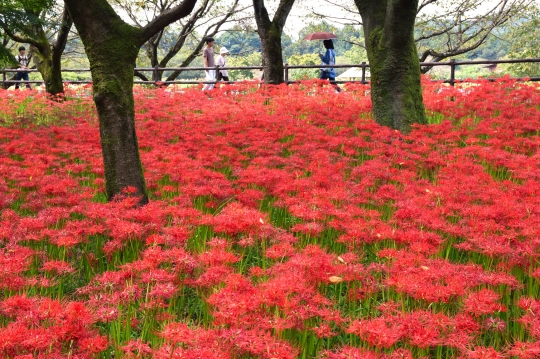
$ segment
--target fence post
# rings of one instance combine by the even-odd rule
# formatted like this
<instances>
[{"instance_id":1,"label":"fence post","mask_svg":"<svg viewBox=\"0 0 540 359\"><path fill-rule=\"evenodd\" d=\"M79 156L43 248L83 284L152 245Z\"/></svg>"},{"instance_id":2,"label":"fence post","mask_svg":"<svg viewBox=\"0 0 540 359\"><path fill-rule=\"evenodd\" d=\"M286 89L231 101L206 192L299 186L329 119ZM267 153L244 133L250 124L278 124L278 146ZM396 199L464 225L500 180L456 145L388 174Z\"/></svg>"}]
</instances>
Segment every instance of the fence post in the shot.
<instances>
[{"instance_id":1,"label":"fence post","mask_svg":"<svg viewBox=\"0 0 540 359\"><path fill-rule=\"evenodd\" d=\"M154 84L157 88L157 83L159 78L159 74L158 69L159 71L159 65L156 65L153 70L153 78Z\"/></svg>"},{"instance_id":2,"label":"fence post","mask_svg":"<svg viewBox=\"0 0 540 359\"><path fill-rule=\"evenodd\" d=\"M6 78L6 72L4 67L2 70L2 79L3 79L2 83L2 87L3 89L7 89Z\"/></svg>"},{"instance_id":3,"label":"fence post","mask_svg":"<svg viewBox=\"0 0 540 359\"><path fill-rule=\"evenodd\" d=\"M361 82L363 85L366 84L366 62L362 62L361 66L362 70L362 78Z\"/></svg>"},{"instance_id":4,"label":"fence post","mask_svg":"<svg viewBox=\"0 0 540 359\"><path fill-rule=\"evenodd\" d=\"M288 86L289 82L289 67L288 63L286 63L284 64L285 76L285 82Z\"/></svg>"},{"instance_id":5,"label":"fence post","mask_svg":"<svg viewBox=\"0 0 540 359\"><path fill-rule=\"evenodd\" d=\"M455 84L455 66L456 68L455 61L456 63L455 59L451 59L450 62L450 82L451 86L454 86Z\"/></svg>"}]
</instances>

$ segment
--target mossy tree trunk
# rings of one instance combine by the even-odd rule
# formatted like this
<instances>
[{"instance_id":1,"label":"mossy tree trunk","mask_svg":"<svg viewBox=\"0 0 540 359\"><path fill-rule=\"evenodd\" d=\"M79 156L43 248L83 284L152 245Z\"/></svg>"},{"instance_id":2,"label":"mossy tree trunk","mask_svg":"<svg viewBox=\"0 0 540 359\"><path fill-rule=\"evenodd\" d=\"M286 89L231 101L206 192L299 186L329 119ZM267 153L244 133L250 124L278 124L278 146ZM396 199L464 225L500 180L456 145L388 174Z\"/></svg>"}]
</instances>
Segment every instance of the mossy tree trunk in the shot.
<instances>
[{"instance_id":1,"label":"mossy tree trunk","mask_svg":"<svg viewBox=\"0 0 540 359\"><path fill-rule=\"evenodd\" d=\"M61 72L61 66L60 61L54 61L52 54L48 53L43 54L39 51L33 51L33 59L37 69L40 73L43 79L45 87L46 92L50 95L59 95L64 92L63 83L63 78Z\"/></svg>"},{"instance_id":2,"label":"mossy tree trunk","mask_svg":"<svg viewBox=\"0 0 540 359\"><path fill-rule=\"evenodd\" d=\"M140 197L139 206L148 203L148 198L139 151L135 127L134 114L133 80L135 64L140 47L155 34L171 23L189 14L197 0L186 0L180 5L160 15L143 28L134 27L124 22L116 13L106 0L64 0L83 42L89 60L93 83L93 95L99 117L100 137L104 163L107 198L111 200L128 188L134 189L131 193Z\"/></svg>"},{"instance_id":3,"label":"mossy tree trunk","mask_svg":"<svg viewBox=\"0 0 540 359\"><path fill-rule=\"evenodd\" d=\"M285 81L281 40L284 25L294 3L294 0L281 0L274 16L271 21L263 0L253 0L255 18L257 23L258 33L261 39L263 68L265 79L265 83L272 84L280 84Z\"/></svg>"},{"instance_id":4,"label":"mossy tree trunk","mask_svg":"<svg viewBox=\"0 0 540 359\"><path fill-rule=\"evenodd\" d=\"M63 84L63 80L61 72L61 58L65 48L70 30L72 26L72 21L68 11L64 9L60 25L59 30L54 41L50 42L42 23L38 22L28 27L28 30L22 34L17 34L13 33L8 29L4 29L9 37L20 43L27 43L31 45L33 62L43 78L46 92L51 95L58 95L64 93ZM32 13L33 17L39 18L42 12L26 9L27 12Z\"/></svg>"},{"instance_id":5,"label":"mossy tree trunk","mask_svg":"<svg viewBox=\"0 0 540 359\"><path fill-rule=\"evenodd\" d=\"M391 127L405 133L409 132L413 123L423 124L427 123L422 95L419 60L414 38L414 28L418 5L418 0L354 0L362 17L366 47L371 73L371 95L375 119L379 124Z\"/></svg>"}]
</instances>

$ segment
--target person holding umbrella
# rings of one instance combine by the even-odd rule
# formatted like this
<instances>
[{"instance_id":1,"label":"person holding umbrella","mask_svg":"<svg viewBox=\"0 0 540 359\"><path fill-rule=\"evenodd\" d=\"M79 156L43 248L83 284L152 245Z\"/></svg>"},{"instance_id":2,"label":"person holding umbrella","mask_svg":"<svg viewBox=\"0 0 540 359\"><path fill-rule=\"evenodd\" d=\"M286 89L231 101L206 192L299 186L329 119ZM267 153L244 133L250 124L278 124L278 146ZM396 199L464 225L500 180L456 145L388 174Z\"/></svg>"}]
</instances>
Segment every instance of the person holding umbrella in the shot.
<instances>
[{"instance_id":1,"label":"person holding umbrella","mask_svg":"<svg viewBox=\"0 0 540 359\"><path fill-rule=\"evenodd\" d=\"M336 61L336 55L332 39L336 39L338 37L333 34L328 32L315 32L305 36L304 40L323 40L323 44L326 49L325 55L319 54L323 65L335 65ZM335 84L336 72L334 68L326 67L321 69L320 79L325 80L330 80L338 93L342 90Z\"/></svg>"},{"instance_id":2,"label":"person holding umbrella","mask_svg":"<svg viewBox=\"0 0 540 359\"><path fill-rule=\"evenodd\" d=\"M332 39L323 40L323 45L327 50L325 55L319 54L319 56L324 65L335 65L336 61L336 56L334 47ZM334 68L321 68L321 74L320 79L324 80L328 80L335 81L336 73Z\"/></svg>"},{"instance_id":3,"label":"person holding umbrella","mask_svg":"<svg viewBox=\"0 0 540 359\"><path fill-rule=\"evenodd\" d=\"M326 49L325 55L319 54L323 65L335 65L336 61L336 56L332 39L323 40L323 44ZM339 92L342 90L335 83L336 73L335 68L330 68L326 67L321 69L321 73L320 78L322 80L329 80L334 86L337 92Z\"/></svg>"}]
</instances>

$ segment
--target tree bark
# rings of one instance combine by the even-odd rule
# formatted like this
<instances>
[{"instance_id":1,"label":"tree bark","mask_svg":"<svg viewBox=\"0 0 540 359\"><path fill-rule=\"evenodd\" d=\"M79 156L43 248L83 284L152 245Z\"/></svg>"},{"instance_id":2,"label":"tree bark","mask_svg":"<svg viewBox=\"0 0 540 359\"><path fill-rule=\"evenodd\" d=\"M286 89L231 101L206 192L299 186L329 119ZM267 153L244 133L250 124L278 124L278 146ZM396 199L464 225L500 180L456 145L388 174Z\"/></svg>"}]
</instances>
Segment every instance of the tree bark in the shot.
<instances>
[{"instance_id":1,"label":"tree bark","mask_svg":"<svg viewBox=\"0 0 540 359\"><path fill-rule=\"evenodd\" d=\"M371 80L371 95L375 120L382 125L391 127L405 133L410 132L413 123L423 124L427 123L423 101L420 77L420 65L414 38L414 27L418 4L418 0L354 0L362 17L368 59L370 64Z\"/></svg>"},{"instance_id":2,"label":"tree bark","mask_svg":"<svg viewBox=\"0 0 540 359\"><path fill-rule=\"evenodd\" d=\"M264 73L265 83L270 84L280 84L284 82L284 71L281 39L284 25L294 3L294 0L281 0L277 10L271 21L267 10L264 4L264 0L253 0L254 12L259 35L261 40L263 69Z\"/></svg>"},{"instance_id":3,"label":"tree bark","mask_svg":"<svg viewBox=\"0 0 540 359\"><path fill-rule=\"evenodd\" d=\"M105 171L106 193L109 201L130 187L129 193L140 197L139 206L148 203L148 198L139 151L135 127L134 114L133 79L136 59L141 46L164 27L190 13L197 0L185 0L181 5L162 14L143 28L137 28L124 23L106 0L64 0L83 42L89 60L93 83L93 95L99 117L100 137Z\"/></svg>"},{"instance_id":4,"label":"tree bark","mask_svg":"<svg viewBox=\"0 0 540 359\"><path fill-rule=\"evenodd\" d=\"M282 31L272 24L268 30L259 32L261 40L262 61L263 69L265 76L265 83L272 84L279 84L284 83L284 70L282 49L281 42Z\"/></svg>"},{"instance_id":5,"label":"tree bark","mask_svg":"<svg viewBox=\"0 0 540 359\"><path fill-rule=\"evenodd\" d=\"M61 94L64 92L63 83L63 79L61 71L61 65L59 60L53 62L53 57L51 51L46 51L42 52L33 48L34 55L33 59L37 69L40 73L43 79L45 87L45 90L48 94L53 96Z\"/></svg>"}]
</instances>

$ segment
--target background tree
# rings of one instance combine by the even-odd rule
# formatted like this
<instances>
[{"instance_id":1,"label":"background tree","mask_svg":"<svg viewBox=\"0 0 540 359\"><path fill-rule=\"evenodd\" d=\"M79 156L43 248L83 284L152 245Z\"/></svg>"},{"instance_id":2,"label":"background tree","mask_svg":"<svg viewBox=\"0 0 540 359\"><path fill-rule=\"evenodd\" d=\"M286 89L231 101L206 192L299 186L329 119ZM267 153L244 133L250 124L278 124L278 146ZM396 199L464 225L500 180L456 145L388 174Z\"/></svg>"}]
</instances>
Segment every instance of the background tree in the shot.
<instances>
[{"instance_id":1,"label":"background tree","mask_svg":"<svg viewBox=\"0 0 540 359\"><path fill-rule=\"evenodd\" d=\"M229 67L250 66L260 66L262 61L261 52L261 43L258 34L249 26L244 28L238 23L231 28L226 30L217 38L217 42L220 46L224 46L229 50L228 63ZM239 80L253 79L261 75L260 71L254 70L229 70L230 79Z\"/></svg>"},{"instance_id":2,"label":"background tree","mask_svg":"<svg viewBox=\"0 0 540 359\"><path fill-rule=\"evenodd\" d=\"M19 64L13 54L12 48L14 44L6 34L0 29L0 68L7 68L11 69L13 68L17 68ZM2 86L3 89L7 89L15 83L10 82L11 81L16 80L16 73L6 73L10 76L5 78L9 80L9 81L4 82Z\"/></svg>"},{"instance_id":3,"label":"background tree","mask_svg":"<svg viewBox=\"0 0 540 359\"><path fill-rule=\"evenodd\" d=\"M508 57L511 59L540 58L540 10L537 6L533 7L521 17L512 22L508 32L505 37L510 45L508 53ZM510 66L509 69L515 76L522 77L531 77L540 76L540 63L518 63Z\"/></svg>"},{"instance_id":4,"label":"background tree","mask_svg":"<svg viewBox=\"0 0 540 359\"><path fill-rule=\"evenodd\" d=\"M321 61L317 53L306 53L308 54L297 55L293 55L288 58L288 65L317 65L321 63ZM317 68L312 68L308 69L291 69L288 77L292 80L300 80L316 78L320 77L320 70Z\"/></svg>"},{"instance_id":5,"label":"background tree","mask_svg":"<svg viewBox=\"0 0 540 359\"><path fill-rule=\"evenodd\" d=\"M167 27L160 31L146 42L143 46L145 56L148 58L151 66L167 67L172 59L184 48L189 37L195 40L193 47L188 50L188 54L179 65L179 67L188 67L200 54L205 44L205 38L209 36L215 37L225 23L235 20L234 15L243 11L246 7L239 7L239 0L224 1L216 0L203 0L185 21L181 21L177 35L174 35L175 29ZM142 2L136 2L128 0L111 0L112 4L126 13L134 26L142 28L156 16L180 4L180 0L164 1L155 0ZM167 76L166 81L175 81L182 71L174 71ZM135 75L145 81L152 80L142 73L136 71ZM168 45L165 40L168 33L170 39L175 39ZM162 80L163 71L158 71L158 80ZM160 60L160 49L164 51ZM196 33L202 29L200 35Z\"/></svg>"},{"instance_id":6,"label":"background tree","mask_svg":"<svg viewBox=\"0 0 540 359\"><path fill-rule=\"evenodd\" d=\"M63 92L63 86L61 70L61 58L66 45L72 24L71 19L67 10L51 1L45 0L4 1L0 7L0 25L6 35L16 42L29 44L31 48L32 58L44 81L46 91L52 96Z\"/></svg>"},{"instance_id":7,"label":"background tree","mask_svg":"<svg viewBox=\"0 0 540 359\"><path fill-rule=\"evenodd\" d=\"M252 53L261 51L261 42L257 32L250 27L244 28L239 24L235 24L232 28L226 30L217 37L217 42L221 45L226 46L231 55L246 55Z\"/></svg>"},{"instance_id":8,"label":"background tree","mask_svg":"<svg viewBox=\"0 0 540 359\"><path fill-rule=\"evenodd\" d=\"M194 8L197 0L187 0L153 18L147 25L141 28L126 24L106 0L65 0L65 4L83 42L90 64L93 83L93 95L97 110L99 121L101 146L104 160L106 191L109 200L120 194L128 187L132 189L133 194L140 197L139 205L147 203L148 199L140 157L134 119L133 74L139 50L145 43L171 23L189 15Z\"/></svg>"},{"instance_id":9,"label":"background tree","mask_svg":"<svg viewBox=\"0 0 540 359\"><path fill-rule=\"evenodd\" d=\"M17 62L15 58L11 52L7 47L8 41L1 41L0 44L0 68L7 68L17 66Z\"/></svg>"},{"instance_id":10,"label":"background tree","mask_svg":"<svg viewBox=\"0 0 540 359\"><path fill-rule=\"evenodd\" d=\"M420 68L414 36L414 28L418 5L418 0L354 0L362 17L364 34L366 39L366 48L370 66L371 76L371 96L375 118L378 123L408 133L413 123L427 124L420 80Z\"/></svg>"},{"instance_id":11,"label":"background tree","mask_svg":"<svg viewBox=\"0 0 540 359\"><path fill-rule=\"evenodd\" d=\"M528 0L503 0L491 3L477 0L472 1L456 0L448 2L437 2L435 8L433 0L423 0L424 8L428 7L433 4L433 12L427 13L420 8L416 25L416 40L421 62L425 61L438 62L474 51L487 42L493 32L504 25L511 19L515 17L532 3ZM421 72L426 73L432 67L424 67Z\"/></svg>"},{"instance_id":12,"label":"background tree","mask_svg":"<svg viewBox=\"0 0 540 359\"><path fill-rule=\"evenodd\" d=\"M254 13L257 26L257 31L261 39L262 61L264 69L265 79L265 83L272 84L280 84L284 82L284 72L282 46L281 42L283 33L283 28L294 3L295 0L280 0L276 12L271 20L265 4L264 0L253 0Z\"/></svg>"},{"instance_id":13,"label":"background tree","mask_svg":"<svg viewBox=\"0 0 540 359\"><path fill-rule=\"evenodd\" d=\"M450 0L446 1L428 0L422 0L418 2L415 29L415 40L419 55L421 61L439 62L451 57L462 55L477 49L487 41L494 30L503 26L510 20L522 13L532 5L534 0L499 0L492 2L487 2L483 0ZM313 13L317 16L341 24L362 25L362 19L357 8L352 0L323 0L326 4L340 10L335 16L329 16L313 7ZM424 67L421 72L428 72L431 67ZM364 46L363 40L356 45Z\"/></svg>"}]
</instances>

